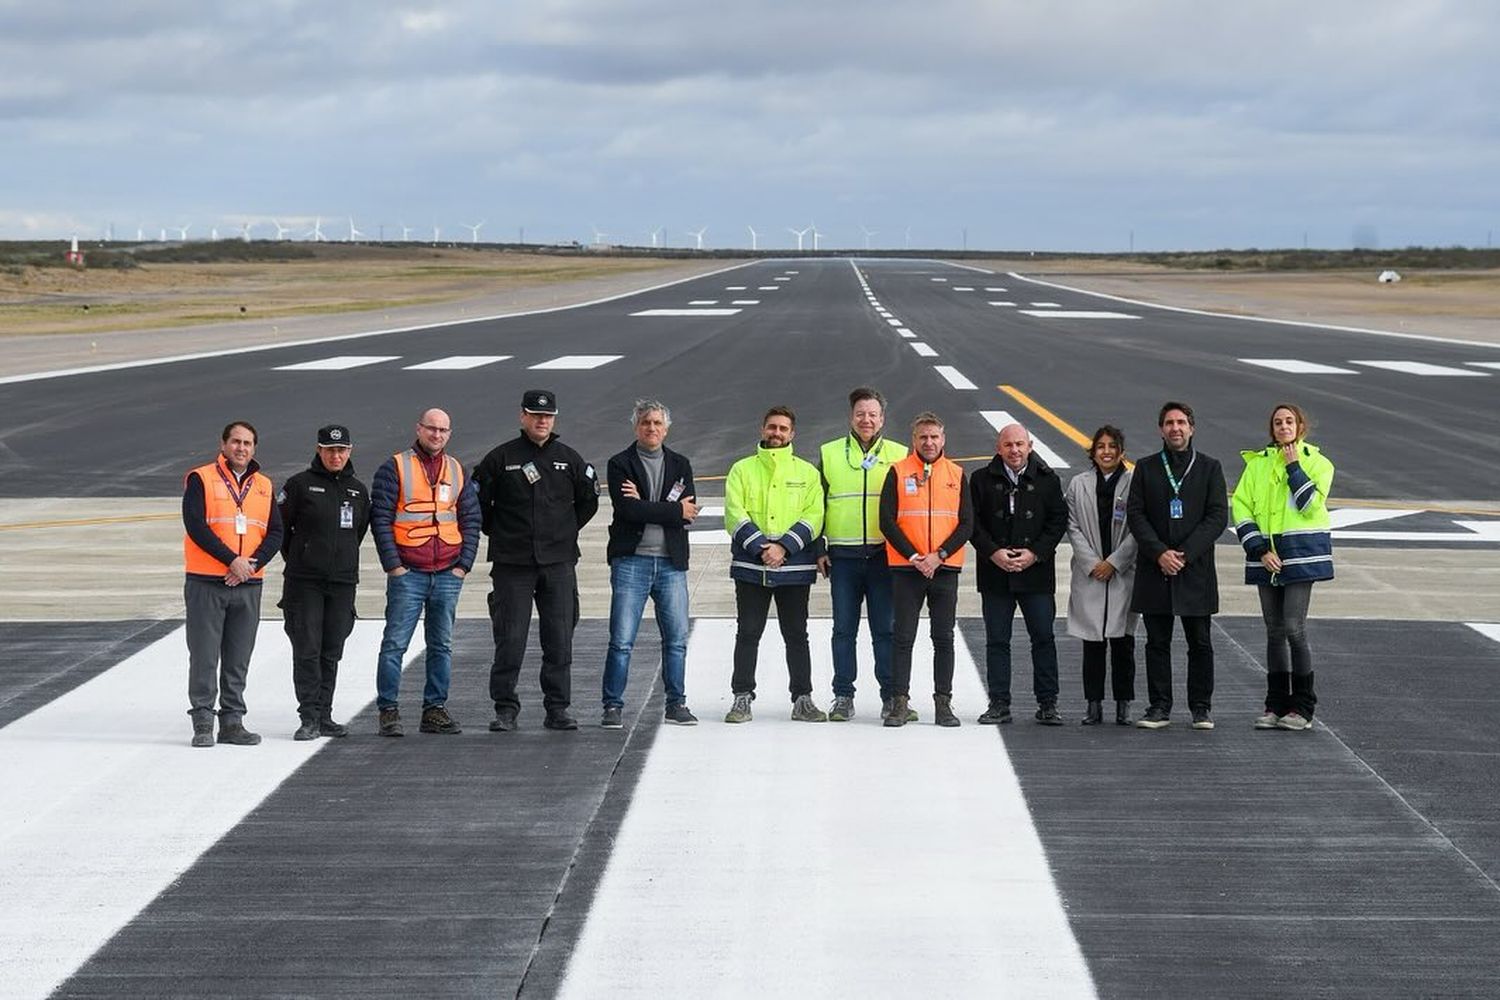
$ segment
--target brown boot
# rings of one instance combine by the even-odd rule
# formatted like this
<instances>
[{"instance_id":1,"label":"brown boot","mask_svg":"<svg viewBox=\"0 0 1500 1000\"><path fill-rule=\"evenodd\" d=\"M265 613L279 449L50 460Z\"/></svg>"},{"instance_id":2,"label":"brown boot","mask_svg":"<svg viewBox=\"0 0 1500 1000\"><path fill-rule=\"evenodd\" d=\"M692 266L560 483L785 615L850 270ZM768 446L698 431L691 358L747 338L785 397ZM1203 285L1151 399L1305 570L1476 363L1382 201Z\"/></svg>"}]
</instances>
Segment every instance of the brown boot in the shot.
<instances>
[{"instance_id":1,"label":"brown boot","mask_svg":"<svg viewBox=\"0 0 1500 1000\"><path fill-rule=\"evenodd\" d=\"M893 697L891 710L883 722L884 727L900 727L906 725L909 706L909 695L897 695Z\"/></svg>"},{"instance_id":2,"label":"brown boot","mask_svg":"<svg viewBox=\"0 0 1500 1000\"><path fill-rule=\"evenodd\" d=\"M950 694L934 694L934 721L936 725L943 727L957 727L962 724L952 709L952 699Z\"/></svg>"}]
</instances>

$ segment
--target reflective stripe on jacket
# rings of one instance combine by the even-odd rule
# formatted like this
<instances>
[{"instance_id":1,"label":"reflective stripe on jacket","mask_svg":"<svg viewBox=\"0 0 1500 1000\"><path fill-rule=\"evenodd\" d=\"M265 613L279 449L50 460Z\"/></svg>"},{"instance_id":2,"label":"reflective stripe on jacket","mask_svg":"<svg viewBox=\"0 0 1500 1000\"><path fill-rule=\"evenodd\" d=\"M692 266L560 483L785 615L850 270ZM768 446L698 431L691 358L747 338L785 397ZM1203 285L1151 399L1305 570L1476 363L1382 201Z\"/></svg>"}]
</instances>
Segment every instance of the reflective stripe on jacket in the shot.
<instances>
[{"instance_id":1,"label":"reflective stripe on jacket","mask_svg":"<svg viewBox=\"0 0 1500 1000\"><path fill-rule=\"evenodd\" d=\"M448 455L443 455L443 469L437 484L430 483L420 459L412 449L393 456L398 479L399 491L392 529L397 545L411 547L423 545L435 537L450 545L462 545L463 537L458 521L459 499L464 486L464 473L459 462Z\"/></svg>"},{"instance_id":2,"label":"reflective stripe on jacket","mask_svg":"<svg viewBox=\"0 0 1500 1000\"><path fill-rule=\"evenodd\" d=\"M825 539L830 549L840 547L863 547L883 543L879 522L879 496L890 466L908 454L907 446L882 438L877 440L868 452L863 451L852 433L828 442L821 446L821 470L826 489Z\"/></svg>"},{"instance_id":3,"label":"reflective stripe on jacket","mask_svg":"<svg viewBox=\"0 0 1500 1000\"><path fill-rule=\"evenodd\" d=\"M1298 461L1289 466L1284 463L1279 445L1269 445L1260 451L1241 452L1246 466L1233 494L1232 507L1236 533L1246 552L1246 584L1277 585L1288 583L1332 579L1334 575L1329 515L1326 504L1334 473L1333 465L1313 444L1298 442ZM1259 561L1262 555L1273 550L1282 561L1282 571L1273 574Z\"/></svg>"},{"instance_id":4,"label":"reflective stripe on jacket","mask_svg":"<svg viewBox=\"0 0 1500 1000\"><path fill-rule=\"evenodd\" d=\"M236 555L249 556L257 551L268 532L273 501L273 491L270 479L258 472L251 472L242 485L237 484L225 458L221 454L215 462L192 469L188 476L196 474L203 484L206 523L211 531ZM202 576L224 576L229 567L184 535L184 565L186 574ZM246 529L243 536L236 531L237 516L244 515ZM260 579L264 577L265 565L256 564L251 579Z\"/></svg>"},{"instance_id":5,"label":"reflective stripe on jacket","mask_svg":"<svg viewBox=\"0 0 1500 1000\"><path fill-rule=\"evenodd\" d=\"M897 527L919 554L932 553L959 527L963 488L963 471L956 463L943 456L929 466L914 452L894 464L891 473L894 477L897 504L896 519ZM908 566L910 561L887 541L886 548L888 563L892 566ZM955 568L962 567L964 560L964 545L960 544L944 560L943 565Z\"/></svg>"}]
</instances>

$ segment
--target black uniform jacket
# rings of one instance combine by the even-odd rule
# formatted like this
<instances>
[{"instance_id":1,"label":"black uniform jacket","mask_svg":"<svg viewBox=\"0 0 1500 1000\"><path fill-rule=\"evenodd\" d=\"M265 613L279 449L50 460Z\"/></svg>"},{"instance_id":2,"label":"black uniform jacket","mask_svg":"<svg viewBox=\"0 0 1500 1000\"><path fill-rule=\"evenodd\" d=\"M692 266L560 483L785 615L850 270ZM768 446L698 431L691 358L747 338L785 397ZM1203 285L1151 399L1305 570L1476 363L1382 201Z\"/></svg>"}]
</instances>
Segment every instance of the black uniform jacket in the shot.
<instances>
[{"instance_id":1,"label":"black uniform jacket","mask_svg":"<svg viewBox=\"0 0 1500 1000\"><path fill-rule=\"evenodd\" d=\"M1137 613L1203 616L1218 612L1219 602L1214 546L1228 523L1228 503L1224 477L1220 461L1200 452L1180 483L1183 517L1170 518L1170 505L1173 495L1162 461L1161 451L1140 459L1135 469L1127 502L1127 523L1139 546L1131 609ZM1176 577L1164 576L1157 560L1168 548L1183 551L1187 563Z\"/></svg>"},{"instance_id":2,"label":"black uniform jacket","mask_svg":"<svg viewBox=\"0 0 1500 1000\"><path fill-rule=\"evenodd\" d=\"M1013 485L1006 473L1003 459L997 454L985 468L975 471L969 480L975 521L972 541L978 554L977 588L982 592L1054 593L1056 588L1054 564L1055 550L1067 532L1068 512L1059 477L1033 452ZM990 559L997 550L1014 548L1030 549L1038 560L1025 570L1012 573L1000 569Z\"/></svg>"},{"instance_id":3,"label":"black uniform jacket","mask_svg":"<svg viewBox=\"0 0 1500 1000\"><path fill-rule=\"evenodd\" d=\"M658 501L626 498L621 492L623 482L630 479L644 497L648 488L648 479L636 446L633 442L629 447L610 458L607 467L606 478L613 508L613 518L609 528L607 560L634 554L646 524L656 524L663 527L664 540L668 555L676 569L686 571L689 565L689 545L685 521L682 517L681 499L696 496L691 465L686 457L664 446L662 496ZM677 500L666 500L675 490Z\"/></svg>"},{"instance_id":4,"label":"black uniform jacket","mask_svg":"<svg viewBox=\"0 0 1500 1000\"><path fill-rule=\"evenodd\" d=\"M358 582L361 544L369 528L371 504L369 490L354 474L352 459L336 474L326 469L315 454L309 468L289 478L276 499L284 527L281 549L286 576L323 582L353 584ZM342 510L345 504L349 506L347 527L343 526Z\"/></svg>"},{"instance_id":5,"label":"black uniform jacket","mask_svg":"<svg viewBox=\"0 0 1500 1000\"><path fill-rule=\"evenodd\" d=\"M594 468L554 433L539 447L523 433L491 450L475 467L470 475L478 487L484 534L489 535L488 558L494 564L543 565L567 562L575 564L580 555L577 542L579 531L598 512L599 482Z\"/></svg>"}]
</instances>

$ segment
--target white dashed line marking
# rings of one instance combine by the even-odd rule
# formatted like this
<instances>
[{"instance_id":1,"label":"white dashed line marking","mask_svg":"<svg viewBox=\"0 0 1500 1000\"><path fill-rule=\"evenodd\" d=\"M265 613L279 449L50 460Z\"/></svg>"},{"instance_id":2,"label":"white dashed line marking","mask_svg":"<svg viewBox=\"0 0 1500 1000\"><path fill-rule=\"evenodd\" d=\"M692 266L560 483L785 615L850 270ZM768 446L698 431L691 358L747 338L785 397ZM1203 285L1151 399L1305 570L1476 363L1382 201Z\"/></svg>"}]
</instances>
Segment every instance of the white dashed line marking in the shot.
<instances>
[{"instance_id":1,"label":"white dashed line marking","mask_svg":"<svg viewBox=\"0 0 1500 1000\"><path fill-rule=\"evenodd\" d=\"M336 356L317 360L274 367L272 370L285 371L333 371L344 370L398 360L401 356Z\"/></svg>"},{"instance_id":2,"label":"white dashed line marking","mask_svg":"<svg viewBox=\"0 0 1500 1000\"><path fill-rule=\"evenodd\" d=\"M919 356L926 357L938 357L938 352L929 345L924 342L918 341L914 341L909 345Z\"/></svg>"},{"instance_id":3,"label":"white dashed line marking","mask_svg":"<svg viewBox=\"0 0 1500 1000\"><path fill-rule=\"evenodd\" d=\"M1270 358L1241 358L1240 362L1248 364L1294 374L1358 374L1356 370L1294 359Z\"/></svg>"},{"instance_id":4,"label":"white dashed line marking","mask_svg":"<svg viewBox=\"0 0 1500 1000\"><path fill-rule=\"evenodd\" d=\"M947 381L953 388L963 390L976 390L977 386L954 367L946 365L936 365L933 369Z\"/></svg>"},{"instance_id":5,"label":"white dashed line marking","mask_svg":"<svg viewBox=\"0 0 1500 1000\"><path fill-rule=\"evenodd\" d=\"M457 355L403 367L406 370L430 370L437 371L460 370L468 370L511 359L511 355L487 356Z\"/></svg>"},{"instance_id":6,"label":"white dashed line marking","mask_svg":"<svg viewBox=\"0 0 1500 1000\"><path fill-rule=\"evenodd\" d=\"M1348 363L1419 376L1454 377L1488 377L1488 373L1484 372L1422 362L1408 361L1352 360Z\"/></svg>"},{"instance_id":7,"label":"white dashed line marking","mask_svg":"<svg viewBox=\"0 0 1500 1000\"><path fill-rule=\"evenodd\" d=\"M619 355L570 355L560 357L538 364L530 366L528 370L592 370L624 357Z\"/></svg>"}]
</instances>

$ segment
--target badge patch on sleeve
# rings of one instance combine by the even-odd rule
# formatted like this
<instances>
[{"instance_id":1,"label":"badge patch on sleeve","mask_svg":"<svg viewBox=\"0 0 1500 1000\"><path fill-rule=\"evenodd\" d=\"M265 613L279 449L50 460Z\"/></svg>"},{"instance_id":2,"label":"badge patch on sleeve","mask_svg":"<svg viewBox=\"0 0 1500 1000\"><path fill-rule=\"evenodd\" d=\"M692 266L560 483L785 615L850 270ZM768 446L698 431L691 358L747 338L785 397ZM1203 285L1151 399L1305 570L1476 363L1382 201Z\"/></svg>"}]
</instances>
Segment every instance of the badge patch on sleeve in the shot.
<instances>
[{"instance_id":1,"label":"badge patch on sleeve","mask_svg":"<svg viewBox=\"0 0 1500 1000\"><path fill-rule=\"evenodd\" d=\"M595 495L598 496L601 494L601 490L594 467L590 464L585 464L585 476L592 482Z\"/></svg>"},{"instance_id":2,"label":"badge patch on sleeve","mask_svg":"<svg viewBox=\"0 0 1500 1000\"><path fill-rule=\"evenodd\" d=\"M285 502L287 495L284 488L279 490L276 496L276 501L278 505L282 504Z\"/></svg>"}]
</instances>

